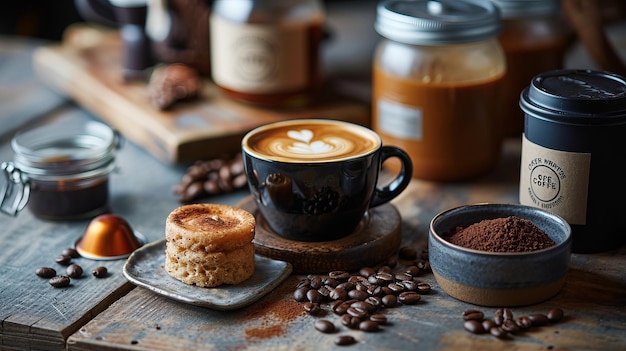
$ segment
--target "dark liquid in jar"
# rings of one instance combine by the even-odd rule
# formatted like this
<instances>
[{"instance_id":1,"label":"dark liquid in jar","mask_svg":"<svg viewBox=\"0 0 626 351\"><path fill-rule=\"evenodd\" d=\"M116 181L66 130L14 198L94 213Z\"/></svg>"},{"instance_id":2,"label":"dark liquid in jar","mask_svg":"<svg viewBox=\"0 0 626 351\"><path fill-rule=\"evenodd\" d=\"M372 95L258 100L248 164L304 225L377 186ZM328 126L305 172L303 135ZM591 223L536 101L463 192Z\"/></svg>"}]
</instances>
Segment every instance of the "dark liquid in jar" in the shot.
<instances>
[{"instance_id":1,"label":"dark liquid in jar","mask_svg":"<svg viewBox=\"0 0 626 351\"><path fill-rule=\"evenodd\" d=\"M476 176L489 170L497 163L500 154L501 136L497 123L499 115L499 91L501 87L502 75L474 83L445 82L441 83L423 83L417 80L396 77L385 72L378 67L374 67L373 100L387 99L406 106L420 109L423 117L423 128L421 140L393 136L382 130L377 130L384 143L400 147L410 155L413 163L413 176L422 179L449 181L460 180ZM395 172L399 172L401 165L393 160L384 163L386 168ZM379 125L378 109L374 105L373 112L374 127Z\"/></svg>"},{"instance_id":2,"label":"dark liquid in jar","mask_svg":"<svg viewBox=\"0 0 626 351\"><path fill-rule=\"evenodd\" d=\"M309 62L308 69L308 84L300 89L288 91L258 94L247 92L236 91L222 86L218 86L223 94L233 99L263 107L298 107L307 105L314 101L318 95L320 90L322 79L319 60L319 49L323 37L322 24L316 23L308 27L307 31L308 37L308 58Z\"/></svg>"},{"instance_id":3,"label":"dark liquid in jar","mask_svg":"<svg viewBox=\"0 0 626 351\"><path fill-rule=\"evenodd\" d=\"M57 182L57 187L45 186L40 186L34 181L28 203L28 208L35 216L48 219L75 219L84 218L97 215L108 211L108 179L103 180L86 186L64 186L66 182Z\"/></svg>"}]
</instances>

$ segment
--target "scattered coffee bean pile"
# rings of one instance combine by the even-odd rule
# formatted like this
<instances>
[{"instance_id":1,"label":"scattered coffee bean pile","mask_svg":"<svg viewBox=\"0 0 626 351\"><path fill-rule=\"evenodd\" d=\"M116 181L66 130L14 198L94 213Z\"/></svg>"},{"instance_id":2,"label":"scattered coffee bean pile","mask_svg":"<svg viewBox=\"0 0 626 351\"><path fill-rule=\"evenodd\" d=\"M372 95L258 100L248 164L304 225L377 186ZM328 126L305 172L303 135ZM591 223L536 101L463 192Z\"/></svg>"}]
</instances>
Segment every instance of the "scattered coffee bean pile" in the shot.
<instances>
[{"instance_id":1,"label":"scattered coffee bean pile","mask_svg":"<svg viewBox=\"0 0 626 351\"><path fill-rule=\"evenodd\" d=\"M73 259L80 257L79 253L73 248L67 248L62 250L61 254L55 258L55 262L60 265L66 267L65 272L67 274L57 274L57 271L51 267L40 267L35 270L36 275L42 278L47 278L50 285L56 288L60 288L69 286L71 282L71 279L76 279L82 277L83 273L83 268L79 265L75 263L72 263ZM103 278L107 276L108 272L107 268L103 266L98 266L91 271L92 275L97 278Z\"/></svg>"},{"instance_id":2,"label":"scattered coffee bean pile","mask_svg":"<svg viewBox=\"0 0 626 351\"><path fill-rule=\"evenodd\" d=\"M463 312L464 326L465 330L471 333L478 334L488 333L498 338L511 338L512 335L519 334L528 330L533 327L539 327L560 322L564 316L563 310L559 308L555 308L551 310L546 314L535 314L525 315L515 318L512 311L507 308L500 308L495 311L493 319L487 319L482 311L471 309Z\"/></svg>"},{"instance_id":3,"label":"scattered coffee bean pile","mask_svg":"<svg viewBox=\"0 0 626 351\"><path fill-rule=\"evenodd\" d=\"M427 252L423 251L420 256L414 248L402 247L398 254L399 259L412 262L403 272L394 272L394 268L397 264L395 258L377 269L365 267L354 273L343 271L332 271L325 275L308 275L298 283L293 293L294 300L303 303L303 308L311 316L323 316L327 314L328 310L339 317L341 325L349 329L367 332L378 332L382 326L387 325L387 317L383 314L385 309L399 307L403 305L414 305L420 302L422 295L431 293L431 286L427 283L418 281L416 277L430 270L427 258ZM335 333L340 330L328 317L315 320L314 328L323 333ZM339 335L335 340L336 345L350 345L356 343L356 339L350 335Z\"/></svg>"},{"instance_id":4,"label":"scattered coffee bean pile","mask_svg":"<svg viewBox=\"0 0 626 351\"><path fill-rule=\"evenodd\" d=\"M197 161L192 165L188 167L187 172L182 178L179 184L174 186L173 191L180 202L189 202L204 196L216 195L233 192L235 190L245 187L247 183L242 157L240 153L232 157L226 156L205 161Z\"/></svg>"}]
</instances>

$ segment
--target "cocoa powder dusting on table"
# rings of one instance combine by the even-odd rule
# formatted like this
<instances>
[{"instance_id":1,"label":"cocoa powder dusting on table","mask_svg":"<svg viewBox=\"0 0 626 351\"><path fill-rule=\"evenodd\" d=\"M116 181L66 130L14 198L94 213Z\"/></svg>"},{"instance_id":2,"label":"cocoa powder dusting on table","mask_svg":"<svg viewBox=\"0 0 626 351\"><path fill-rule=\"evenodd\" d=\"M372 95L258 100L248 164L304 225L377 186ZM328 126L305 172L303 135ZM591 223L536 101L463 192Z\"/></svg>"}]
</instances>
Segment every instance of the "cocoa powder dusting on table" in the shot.
<instances>
[{"instance_id":1,"label":"cocoa powder dusting on table","mask_svg":"<svg viewBox=\"0 0 626 351\"><path fill-rule=\"evenodd\" d=\"M456 227L451 233L447 233L443 238L453 244L471 249L492 252L526 252L539 250L552 246L556 244L547 234L530 221L514 216L484 220L466 227Z\"/></svg>"},{"instance_id":2,"label":"cocoa powder dusting on table","mask_svg":"<svg viewBox=\"0 0 626 351\"><path fill-rule=\"evenodd\" d=\"M249 327L244 330L245 336L248 341L252 341L255 339L266 339L285 335L286 331L285 329L291 321L303 316L305 312L299 303L287 297L291 292L289 284L284 285L288 287L279 287L269 300L264 300L257 302L246 317L249 321L258 320L254 327Z\"/></svg>"}]
</instances>

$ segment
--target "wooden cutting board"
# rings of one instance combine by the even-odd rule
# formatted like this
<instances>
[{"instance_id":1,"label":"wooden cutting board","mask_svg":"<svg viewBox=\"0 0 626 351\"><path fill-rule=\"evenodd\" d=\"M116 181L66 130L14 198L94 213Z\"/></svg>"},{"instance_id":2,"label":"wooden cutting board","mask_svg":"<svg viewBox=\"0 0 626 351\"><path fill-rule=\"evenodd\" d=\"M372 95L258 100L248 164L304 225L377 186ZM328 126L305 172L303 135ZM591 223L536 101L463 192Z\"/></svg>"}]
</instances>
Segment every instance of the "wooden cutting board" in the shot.
<instances>
[{"instance_id":1,"label":"wooden cutting board","mask_svg":"<svg viewBox=\"0 0 626 351\"><path fill-rule=\"evenodd\" d=\"M152 106L148 98L146 82L125 83L122 78L121 59L122 42L117 31L79 23L68 28L61 43L41 47L35 51L33 61L36 74L50 86L69 96L119 131L127 138L148 150L152 154L168 163L186 163L239 151L242 136L252 128L275 121L300 118L324 118L342 120L369 126L369 108L362 103L343 98L331 93L332 97L306 109L288 110L274 110L257 108L239 103L222 96L216 86L206 78L200 98L196 101L176 104L170 111L160 111Z\"/></svg>"}]
</instances>

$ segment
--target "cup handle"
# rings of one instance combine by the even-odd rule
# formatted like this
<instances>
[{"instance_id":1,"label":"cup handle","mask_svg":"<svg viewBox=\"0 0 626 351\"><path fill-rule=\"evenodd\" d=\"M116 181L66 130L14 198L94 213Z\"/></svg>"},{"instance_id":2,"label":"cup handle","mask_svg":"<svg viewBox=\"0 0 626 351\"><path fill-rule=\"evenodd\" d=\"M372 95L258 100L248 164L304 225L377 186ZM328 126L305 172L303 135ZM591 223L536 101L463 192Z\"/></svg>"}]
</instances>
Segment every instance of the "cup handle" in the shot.
<instances>
[{"instance_id":1,"label":"cup handle","mask_svg":"<svg viewBox=\"0 0 626 351\"><path fill-rule=\"evenodd\" d=\"M376 188L369 205L370 208L375 207L390 201L402 192L409 184L412 178L413 169L412 162L409 155L405 151L393 146L383 146L381 150L381 165L386 160L392 157L400 159L402 166L398 175L387 185L382 188Z\"/></svg>"}]
</instances>

